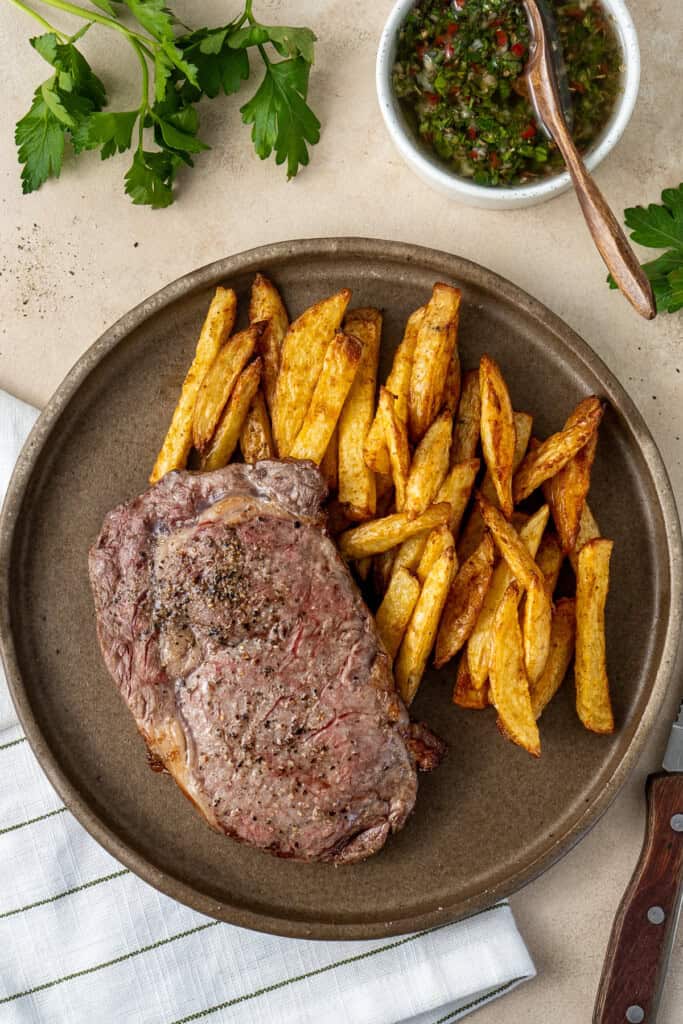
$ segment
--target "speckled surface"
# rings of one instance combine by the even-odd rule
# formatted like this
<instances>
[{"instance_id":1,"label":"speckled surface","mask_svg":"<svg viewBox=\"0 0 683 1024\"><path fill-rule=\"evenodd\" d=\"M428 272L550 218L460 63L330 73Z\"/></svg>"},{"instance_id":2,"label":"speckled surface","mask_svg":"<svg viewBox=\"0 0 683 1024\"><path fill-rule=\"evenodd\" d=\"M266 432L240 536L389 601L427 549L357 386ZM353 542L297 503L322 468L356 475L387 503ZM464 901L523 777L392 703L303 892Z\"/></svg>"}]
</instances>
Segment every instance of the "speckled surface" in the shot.
<instances>
[{"instance_id":1,"label":"speckled surface","mask_svg":"<svg viewBox=\"0 0 683 1024\"><path fill-rule=\"evenodd\" d=\"M214 147L183 180L178 204L159 214L131 207L120 190L126 157L100 164L96 156L81 157L78 171L68 163L60 182L27 199L21 197L11 138L12 124L28 105L31 92L45 72L25 41L34 28L6 4L0 8L0 31L22 59L6 67L0 155L0 303L0 384L38 405L44 403L75 359L108 324L160 285L208 261L261 243L294 237L353 234L400 239L454 251L491 267L536 295L587 339L621 380L642 411L664 455L680 505L683 492L680 437L683 426L680 371L683 367L683 320L680 315L644 324L605 286L602 265L591 247L571 194L530 210L495 214L449 205L425 188L394 154L377 113L373 83L375 46L389 2L368 5L349 0L280 3L257 0L264 16L313 25L321 38L311 92L325 131L308 170L288 186L281 169L254 158L234 100L217 101L206 109L204 136ZM664 717L630 783L594 832L563 861L513 900L517 917L539 968L538 980L479 1012L475 1020L488 1024L514 1020L571 1024L588 1020L612 918L639 851L643 824L643 779L659 762L668 725ZM681 180L680 139L683 132L683 107L673 99L683 35L677 0L640 0L630 6L640 35L643 60L641 97L624 139L598 173L598 179L615 208L656 199L660 190ZM124 81L124 47L92 35L86 47L110 89L125 104L135 96L137 83ZM661 1024L675 1024L683 1014L683 941L678 938L659 1018ZM223 2L202 3L208 23L226 16Z\"/></svg>"}]
</instances>

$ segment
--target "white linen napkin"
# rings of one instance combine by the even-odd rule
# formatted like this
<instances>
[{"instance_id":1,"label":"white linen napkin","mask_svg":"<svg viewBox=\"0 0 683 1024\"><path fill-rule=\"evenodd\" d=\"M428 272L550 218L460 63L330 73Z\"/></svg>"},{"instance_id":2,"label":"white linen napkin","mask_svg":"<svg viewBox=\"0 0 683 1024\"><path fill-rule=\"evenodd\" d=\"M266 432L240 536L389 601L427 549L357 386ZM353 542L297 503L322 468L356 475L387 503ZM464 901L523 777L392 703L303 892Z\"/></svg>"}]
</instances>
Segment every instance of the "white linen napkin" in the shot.
<instances>
[{"instance_id":1,"label":"white linen napkin","mask_svg":"<svg viewBox=\"0 0 683 1024\"><path fill-rule=\"evenodd\" d=\"M499 904L460 923L402 937L359 942L313 942L267 936L214 921L158 893L106 853L67 811L39 768L19 726L0 669L0 866L4 883L0 890L0 1019L7 1024L179 1024L205 1020L210 1024L450 1024L536 974L507 902ZM0 390L0 497L4 494L17 454L38 412Z\"/></svg>"}]
</instances>

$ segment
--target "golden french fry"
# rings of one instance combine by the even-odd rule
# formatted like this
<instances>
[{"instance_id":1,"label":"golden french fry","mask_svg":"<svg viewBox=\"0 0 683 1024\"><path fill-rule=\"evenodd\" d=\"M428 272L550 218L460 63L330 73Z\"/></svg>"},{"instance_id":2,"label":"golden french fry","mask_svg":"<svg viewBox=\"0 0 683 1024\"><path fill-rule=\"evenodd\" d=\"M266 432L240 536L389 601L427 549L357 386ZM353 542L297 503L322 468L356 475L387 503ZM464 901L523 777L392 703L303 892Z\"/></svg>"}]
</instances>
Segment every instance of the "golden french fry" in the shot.
<instances>
[{"instance_id":1,"label":"golden french fry","mask_svg":"<svg viewBox=\"0 0 683 1024\"><path fill-rule=\"evenodd\" d=\"M451 533L456 536L470 495L479 466L479 459L470 459L452 467L440 487L435 498L436 503L448 502L451 508L448 524ZM396 553L395 567L406 567L411 571L415 571L424 552L426 536L420 535L405 542Z\"/></svg>"},{"instance_id":2,"label":"golden french fry","mask_svg":"<svg viewBox=\"0 0 683 1024\"><path fill-rule=\"evenodd\" d=\"M385 385L387 389L396 398L396 414L403 423L407 423L408 415L408 398L413 359L418 330L424 314L424 307L420 307L411 314L407 322L403 338L394 356L393 365ZM389 474L389 457L384 438L384 427L378 409L366 438L364 448L364 457L368 467L378 473Z\"/></svg>"},{"instance_id":3,"label":"golden french fry","mask_svg":"<svg viewBox=\"0 0 683 1024\"><path fill-rule=\"evenodd\" d=\"M479 546L466 562L459 568L454 578L449 591L439 627L435 653L435 666L439 668L457 654L467 641L475 626L492 578L495 553L494 545L490 535L486 533ZM463 657L462 662L466 663L467 659Z\"/></svg>"},{"instance_id":4,"label":"golden french fry","mask_svg":"<svg viewBox=\"0 0 683 1024\"><path fill-rule=\"evenodd\" d=\"M462 383L462 378L461 363L457 343L453 348L448 368L443 399L443 407L454 415L459 405Z\"/></svg>"},{"instance_id":5,"label":"golden french fry","mask_svg":"<svg viewBox=\"0 0 683 1024\"><path fill-rule=\"evenodd\" d=\"M424 551L417 569L417 576L420 583L424 584L425 580L434 564L443 551L454 544L453 537L447 525L443 524L430 532L427 537ZM457 557L454 561L454 572L457 568Z\"/></svg>"},{"instance_id":6,"label":"golden french fry","mask_svg":"<svg viewBox=\"0 0 683 1024\"><path fill-rule=\"evenodd\" d=\"M423 437L442 407L449 365L453 351L456 346L461 296L459 289L438 282L434 286L419 329L414 354L410 382L408 419L410 436L416 443Z\"/></svg>"},{"instance_id":7,"label":"golden french fry","mask_svg":"<svg viewBox=\"0 0 683 1024\"><path fill-rule=\"evenodd\" d=\"M576 575L578 568L578 555L582 547L588 542L601 536L599 526L587 502L585 502L582 510L579 527L579 530L574 549L569 555L569 560Z\"/></svg>"},{"instance_id":8,"label":"golden french fry","mask_svg":"<svg viewBox=\"0 0 683 1024\"><path fill-rule=\"evenodd\" d=\"M542 675L531 687L531 701L534 717L538 720L546 706L558 691L566 675L574 652L575 626L576 620L574 599L563 598L558 601L553 614L550 649L546 666Z\"/></svg>"},{"instance_id":9,"label":"golden french fry","mask_svg":"<svg viewBox=\"0 0 683 1024\"><path fill-rule=\"evenodd\" d=\"M344 330L361 341L363 350L359 366L339 419L338 474L339 500L347 504L354 519L368 519L376 514L376 489L374 472L366 465L364 458L364 444L373 419L378 364L382 325L382 315L376 308L353 309L345 317Z\"/></svg>"},{"instance_id":10,"label":"golden french fry","mask_svg":"<svg viewBox=\"0 0 683 1024\"><path fill-rule=\"evenodd\" d=\"M458 543L458 556L461 562L469 558L480 543L486 529L485 525L476 505L471 512ZM530 439L532 426L532 417L525 413L514 412L515 434L515 448L513 460L513 474L524 457ZM487 470L479 492L495 507L500 507L496 491L490 471Z\"/></svg>"},{"instance_id":11,"label":"golden french fry","mask_svg":"<svg viewBox=\"0 0 683 1024\"><path fill-rule=\"evenodd\" d=\"M474 686L479 688L483 686L489 673L492 647L492 628L497 610L503 595L514 575L507 562L503 558L495 568L478 617L467 644L467 659ZM538 548L549 517L549 508L544 506L519 528L519 539L533 560Z\"/></svg>"},{"instance_id":12,"label":"golden french fry","mask_svg":"<svg viewBox=\"0 0 683 1024\"><path fill-rule=\"evenodd\" d=\"M412 536L430 530L447 521L450 513L450 506L445 503L432 505L417 517L412 517L404 512L397 513L361 524L342 533L339 539L339 550L346 559L355 559L370 555L375 555L387 551Z\"/></svg>"},{"instance_id":13,"label":"golden french fry","mask_svg":"<svg viewBox=\"0 0 683 1024\"><path fill-rule=\"evenodd\" d=\"M383 435L388 452L391 471L395 492L395 501L397 510L401 511L405 505L407 480L410 467L410 451L407 433L407 427L404 421L400 420L396 412L396 398L383 386L380 390L378 411L383 428Z\"/></svg>"},{"instance_id":14,"label":"golden french fry","mask_svg":"<svg viewBox=\"0 0 683 1024\"><path fill-rule=\"evenodd\" d=\"M464 654L459 661L451 702L464 708L482 710L490 705L490 688L487 681L482 688L475 688L472 684L467 658Z\"/></svg>"},{"instance_id":15,"label":"golden french fry","mask_svg":"<svg viewBox=\"0 0 683 1024\"><path fill-rule=\"evenodd\" d=\"M320 374L299 432L290 450L290 457L294 459L309 459L319 465L325 454L340 416L342 408L354 380L363 352L362 343L353 336L338 332L331 341L326 352Z\"/></svg>"},{"instance_id":16,"label":"golden french fry","mask_svg":"<svg viewBox=\"0 0 683 1024\"><path fill-rule=\"evenodd\" d=\"M331 438L320 465L320 469L327 484L329 493L333 493L337 491L338 485L338 423L332 434ZM352 518L350 512L352 511L348 510L350 519Z\"/></svg>"},{"instance_id":17,"label":"golden french fry","mask_svg":"<svg viewBox=\"0 0 683 1024\"><path fill-rule=\"evenodd\" d=\"M256 324L233 336L222 346L204 378L198 391L194 409L192 429L194 446L201 453L207 449L213 437L222 413L239 377L253 353L258 338L262 331L262 325Z\"/></svg>"},{"instance_id":18,"label":"golden french fry","mask_svg":"<svg viewBox=\"0 0 683 1024\"><path fill-rule=\"evenodd\" d=\"M446 409L431 424L414 453L406 486L405 509L408 513L415 515L423 511L434 499L448 471L452 426L451 414Z\"/></svg>"},{"instance_id":19,"label":"golden french fry","mask_svg":"<svg viewBox=\"0 0 683 1024\"><path fill-rule=\"evenodd\" d=\"M171 423L149 478L150 484L154 484L170 471L185 468L192 445L192 430L194 407L202 381L233 329L237 310L237 300L234 290L218 287L213 297L196 346L195 355L184 380L178 402L174 411Z\"/></svg>"},{"instance_id":20,"label":"golden french fry","mask_svg":"<svg viewBox=\"0 0 683 1024\"><path fill-rule=\"evenodd\" d=\"M282 343L280 363L273 408L271 414L276 447L281 458L290 455L292 446L301 428L312 398L323 364L328 347L340 326L351 295L349 289L344 289L307 309L290 326Z\"/></svg>"},{"instance_id":21,"label":"golden french fry","mask_svg":"<svg viewBox=\"0 0 683 1024\"><path fill-rule=\"evenodd\" d=\"M240 434L240 448L245 462L250 463L275 457L275 452L270 423L264 397L260 389L255 394Z\"/></svg>"},{"instance_id":22,"label":"golden french fry","mask_svg":"<svg viewBox=\"0 0 683 1024\"><path fill-rule=\"evenodd\" d=\"M413 575L403 569L392 576L384 597L376 614L376 623L379 634L389 655L393 659L396 655L420 594L420 585Z\"/></svg>"},{"instance_id":23,"label":"golden french fry","mask_svg":"<svg viewBox=\"0 0 683 1024\"><path fill-rule=\"evenodd\" d=\"M466 372L463 379L460 399L455 420L451 450L451 464L474 458L480 437L481 413L481 402L478 370Z\"/></svg>"},{"instance_id":24,"label":"golden french fry","mask_svg":"<svg viewBox=\"0 0 683 1024\"><path fill-rule=\"evenodd\" d=\"M200 464L202 470L209 471L221 468L229 463L239 440L241 431L252 401L258 389L262 367L261 359L257 358L245 368L239 376L222 415L210 446L202 456Z\"/></svg>"},{"instance_id":25,"label":"golden french fry","mask_svg":"<svg viewBox=\"0 0 683 1024\"><path fill-rule=\"evenodd\" d=\"M399 691L406 706L410 705L420 684L437 631L440 618L451 582L455 564L455 553L454 546L451 542L442 552L433 565L423 584L420 595L405 633L394 665L394 674Z\"/></svg>"},{"instance_id":26,"label":"golden french fry","mask_svg":"<svg viewBox=\"0 0 683 1024\"><path fill-rule=\"evenodd\" d=\"M545 532L536 556L536 562L544 577L547 591L552 596L555 590L564 559L564 553L561 548L557 536L551 532Z\"/></svg>"},{"instance_id":27,"label":"golden french fry","mask_svg":"<svg viewBox=\"0 0 683 1024\"><path fill-rule=\"evenodd\" d=\"M493 637L490 673L491 699L498 713L501 730L507 737L536 757L540 757L541 749L539 732L532 709L528 682L524 666L522 639L517 610L522 590L517 581L512 581L508 586L497 610L493 627Z\"/></svg>"},{"instance_id":28,"label":"golden french fry","mask_svg":"<svg viewBox=\"0 0 683 1024\"><path fill-rule=\"evenodd\" d=\"M606 734L614 732L614 721L610 698L606 666L604 613L609 584L609 565L614 542L603 539L594 539L584 544L578 555L576 602L576 647L575 660L576 706L579 717L586 728L594 732Z\"/></svg>"},{"instance_id":29,"label":"golden french fry","mask_svg":"<svg viewBox=\"0 0 683 1024\"><path fill-rule=\"evenodd\" d=\"M541 573L540 578L533 580L527 589L523 613L523 641L525 669L529 683L533 685L541 676L547 663L551 640L552 610L552 602L546 588L545 579Z\"/></svg>"},{"instance_id":30,"label":"golden french fry","mask_svg":"<svg viewBox=\"0 0 683 1024\"><path fill-rule=\"evenodd\" d=\"M513 496L515 504L523 500L545 481L559 472L587 443L598 427L603 414L603 404L594 396L581 402L581 413L571 427L552 435L526 456L516 473L513 482Z\"/></svg>"},{"instance_id":31,"label":"golden french fry","mask_svg":"<svg viewBox=\"0 0 683 1024\"><path fill-rule=\"evenodd\" d=\"M279 291L269 279L258 272L252 285L249 309L249 323L262 322L266 325L257 343L259 353L263 361L262 387L269 410L272 416L279 369L282 343L289 327L288 315Z\"/></svg>"},{"instance_id":32,"label":"golden french fry","mask_svg":"<svg viewBox=\"0 0 683 1024\"><path fill-rule=\"evenodd\" d=\"M516 444L515 425L512 406L508 390L498 364L487 355L483 355L480 361L479 377L481 400L481 434L482 448L492 483L498 498L498 503L506 518L510 517L513 511L512 488L513 464Z\"/></svg>"},{"instance_id":33,"label":"golden french fry","mask_svg":"<svg viewBox=\"0 0 683 1024\"><path fill-rule=\"evenodd\" d=\"M514 575L525 589L529 587L534 579L544 582L541 573L513 525L509 523L500 510L496 508L478 494L478 507L486 525L490 530L498 548ZM547 506L542 506L548 512Z\"/></svg>"},{"instance_id":34,"label":"golden french fry","mask_svg":"<svg viewBox=\"0 0 683 1024\"><path fill-rule=\"evenodd\" d=\"M590 485L590 475L596 452L598 439L597 427L584 446L560 471L543 483L543 495L549 504L563 550L566 554L574 549L578 535L582 511ZM590 410L593 399L587 399L576 407L563 426L565 431L580 422L585 412Z\"/></svg>"}]
</instances>

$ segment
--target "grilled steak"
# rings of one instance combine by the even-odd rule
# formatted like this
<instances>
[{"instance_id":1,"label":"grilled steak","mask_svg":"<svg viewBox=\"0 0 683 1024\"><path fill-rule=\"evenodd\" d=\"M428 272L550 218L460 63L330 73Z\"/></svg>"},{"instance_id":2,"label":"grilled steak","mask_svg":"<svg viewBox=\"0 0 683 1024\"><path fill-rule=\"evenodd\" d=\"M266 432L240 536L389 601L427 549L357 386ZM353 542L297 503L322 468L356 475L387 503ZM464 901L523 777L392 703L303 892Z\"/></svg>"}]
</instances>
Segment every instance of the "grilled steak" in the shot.
<instances>
[{"instance_id":1,"label":"grilled steak","mask_svg":"<svg viewBox=\"0 0 683 1024\"><path fill-rule=\"evenodd\" d=\"M214 829L284 857L348 862L362 859L381 848L390 832L402 828L416 796L416 763L422 751L432 767L440 751L422 732L413 736L405 708L395 692L389 662L376 633L374 622L324 528L320 508L326 485L311 463L260 462L252 466L233 465L209 474L171 473L144 494L110 512L90 556L90 575L96 605L98 634L104 659L147 744L152 758L169 772Z\"/></svg>"}]
</instances>

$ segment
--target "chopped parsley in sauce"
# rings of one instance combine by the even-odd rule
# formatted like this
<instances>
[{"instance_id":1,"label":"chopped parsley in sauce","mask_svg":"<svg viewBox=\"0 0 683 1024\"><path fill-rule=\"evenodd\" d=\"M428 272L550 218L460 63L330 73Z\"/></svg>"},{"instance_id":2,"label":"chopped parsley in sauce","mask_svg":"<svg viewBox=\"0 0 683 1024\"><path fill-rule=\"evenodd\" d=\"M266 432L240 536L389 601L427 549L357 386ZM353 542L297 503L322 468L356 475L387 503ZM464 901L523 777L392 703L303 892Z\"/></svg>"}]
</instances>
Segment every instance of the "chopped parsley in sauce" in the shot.
<instances>
[{"instance_id":1,"label":"chopped parsley in sauce","mask_svg":"<svg viewBox=\"0 0 683 1024\"><path fill-rule=\"evenodd\" d=\"M515 0L420 0L406 19L400 33L393 79L394 90L420 139L457 174L480 185L501 186L528 183L565 169L561 154L539 127L526 93L524 73L531 34L522 4ZM621 52L607 15L597 0L567 2L547 0L554 13L562 46L573 110L572 135L580 150L587 150L607 123L620 87Z\"/></svg>"}]
</instances>

